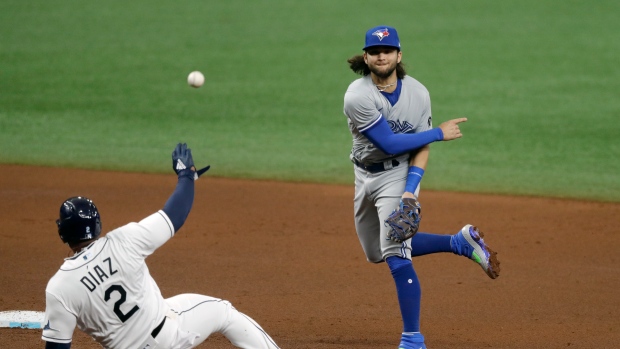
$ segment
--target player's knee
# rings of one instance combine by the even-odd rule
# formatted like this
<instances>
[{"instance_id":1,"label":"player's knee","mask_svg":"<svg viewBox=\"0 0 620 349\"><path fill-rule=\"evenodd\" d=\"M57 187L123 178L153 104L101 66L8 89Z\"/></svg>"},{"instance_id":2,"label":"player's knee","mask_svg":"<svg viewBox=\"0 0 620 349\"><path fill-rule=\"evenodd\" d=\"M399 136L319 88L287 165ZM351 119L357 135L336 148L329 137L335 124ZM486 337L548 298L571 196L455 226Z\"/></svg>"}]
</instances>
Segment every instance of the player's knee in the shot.
<instances>
[{"instance_id":1,"label":"player's knee","mask_svg":"<svg viewBox=\"0 0 620 349\"><path fill-rule=\"evenodd\" d=\"M367 257L367 261L374 264L378 264L383 262L384 261L383 258L379 257Z\"/></svg>"}]
</instances>

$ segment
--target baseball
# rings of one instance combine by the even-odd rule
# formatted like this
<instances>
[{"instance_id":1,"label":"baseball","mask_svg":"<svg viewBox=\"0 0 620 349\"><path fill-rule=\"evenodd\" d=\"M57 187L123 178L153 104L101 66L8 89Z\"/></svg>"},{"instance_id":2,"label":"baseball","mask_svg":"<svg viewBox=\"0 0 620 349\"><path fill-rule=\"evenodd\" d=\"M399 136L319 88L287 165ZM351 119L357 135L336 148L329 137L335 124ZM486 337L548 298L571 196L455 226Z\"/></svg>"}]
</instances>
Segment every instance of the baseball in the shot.
<instances>
[{"instance_id":1,"label":"baseball","mask_svg":"<svg viewBox=\"0 0 620 349\"><path fill-rule=\"evenodd\" d=\"M194 71L189 74L188 79L188 84L194 88L198 88L203 85L204 81L204 75L199 71Z\"/></svg>"}]
</instances>

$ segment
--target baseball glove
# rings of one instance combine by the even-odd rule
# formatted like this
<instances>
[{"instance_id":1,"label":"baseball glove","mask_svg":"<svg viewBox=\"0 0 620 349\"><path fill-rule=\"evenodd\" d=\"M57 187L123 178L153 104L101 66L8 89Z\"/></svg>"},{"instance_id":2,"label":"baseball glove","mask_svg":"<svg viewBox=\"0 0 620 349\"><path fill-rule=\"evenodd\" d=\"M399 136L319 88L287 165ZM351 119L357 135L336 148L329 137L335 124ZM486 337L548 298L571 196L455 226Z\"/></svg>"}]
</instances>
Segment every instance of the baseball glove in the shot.
<instances>
[{"instance_id":1,"label":"baseball glove","mask_svg":"<svg viewBox=\"0 0 620 349\"><path fill-rule=\"evenodd\" d=\"M385 226L389 225L391 229L387 232L387 238L396 242L402 242L414 236L418 230L421 217L421 204L414 198L403 198L400 203L399 208L394 210L385 221Z\"/></svg>"}]
</instances>

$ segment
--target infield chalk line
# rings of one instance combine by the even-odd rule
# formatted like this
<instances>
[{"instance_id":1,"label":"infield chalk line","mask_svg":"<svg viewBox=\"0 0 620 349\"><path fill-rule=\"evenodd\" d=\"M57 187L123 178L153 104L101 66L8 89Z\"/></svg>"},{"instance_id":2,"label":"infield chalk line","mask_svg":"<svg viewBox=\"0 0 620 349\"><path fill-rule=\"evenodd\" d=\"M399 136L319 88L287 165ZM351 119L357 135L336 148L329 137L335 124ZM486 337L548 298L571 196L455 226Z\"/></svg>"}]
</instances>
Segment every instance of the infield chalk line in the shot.
<instances>
[{"instance_id":1,"label":"infield chalk line","mask_svg":"<svg viewBox=\"0 0 620 349\"><path fill-rule=\"evenodd\" d=\"M13 328L36 329L42 329L44 326L43 322L44 320L44 312L36 311L12 310L14 311L4 311L0 312L0 328L4 327Z\"/></svg>"}]
</instances>

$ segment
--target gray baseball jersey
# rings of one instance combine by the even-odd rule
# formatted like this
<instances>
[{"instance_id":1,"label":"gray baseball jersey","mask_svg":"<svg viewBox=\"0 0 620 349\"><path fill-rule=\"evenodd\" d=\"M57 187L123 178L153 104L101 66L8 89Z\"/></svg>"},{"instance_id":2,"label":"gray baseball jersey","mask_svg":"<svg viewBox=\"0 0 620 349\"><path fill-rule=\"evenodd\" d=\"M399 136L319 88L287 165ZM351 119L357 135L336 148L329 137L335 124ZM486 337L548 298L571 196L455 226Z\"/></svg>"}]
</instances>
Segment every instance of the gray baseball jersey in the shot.
<instances>
[{"instance_id":1,"label":"gray baseball jersey","mask_svg":"<svg viewBox=\"0 0 620 349\"><path fill-rule=\"evenodd\" d=\"M405 76L402 80L401 92L398 100L393 107L386 97L377 89L369 75L356 80L349 85L344 97L344 113L348 118L349 128L353 137L353 145L351 154L359 161L365 163L380 162L394 155L386 154L377 148L361 133L372 126L382 117L386 119L394 133L416 133L432 129L431 106L429 92L420 82L409 76Z\"/></svg>"},{"instance_id":2,"label":"gray baseball jersey","mask_svg":"<svg viewBox=\"0 0 620 349\"><path fill-rule=\"evenodd\" d=\"M375 263L383 262L388 256L395 255L409 259L411 258L411 239L399 244L386 238L389 228L383 223L394 209L398 207L406 182L409 154L386 154L371 143L362 133L384 117L394 133L417 133L432 129L431 106L429 92L420 82L409 76L402 78L401 91L397 102L393 105L374 85L370 76L365 76L351 83L344 96L344 113L348 118L348 125L353 138L353 144L350 156L365 164L382 162L388 159L396 158L401 165L378 173L371 173L355 166L355 191L354 204L356 232L368 261ZM418 196L419 186L414 193Z\"/></svg>"}]
</instances>

